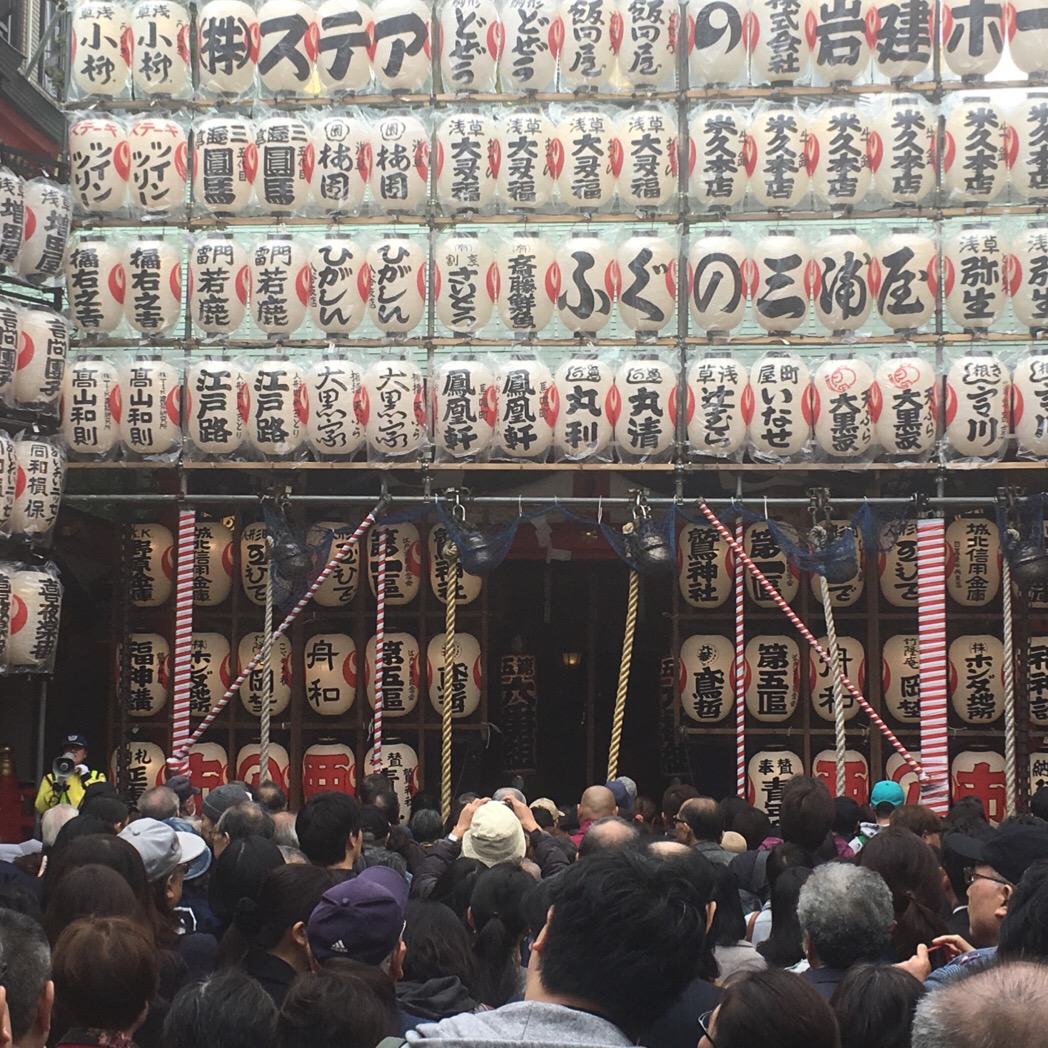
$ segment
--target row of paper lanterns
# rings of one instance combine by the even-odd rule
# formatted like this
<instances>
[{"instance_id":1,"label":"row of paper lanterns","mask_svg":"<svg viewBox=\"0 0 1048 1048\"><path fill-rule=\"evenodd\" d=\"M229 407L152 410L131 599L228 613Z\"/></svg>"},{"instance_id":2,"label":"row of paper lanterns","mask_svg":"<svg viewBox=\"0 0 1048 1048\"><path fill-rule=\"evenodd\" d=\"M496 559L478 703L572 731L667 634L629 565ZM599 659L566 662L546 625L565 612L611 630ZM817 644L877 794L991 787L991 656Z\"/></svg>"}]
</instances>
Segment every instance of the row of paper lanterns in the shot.
<instances>
[{"instance_id":1,"label":"row of paper lanterns","mask_svg":"<svg viewBox=\"0 0 1048 1048\"><path fill-rule=\"evenodd\" d=\"M53 672L58 643L63 591L58 570L52 562L30 564L5 561L0 563L0 674L48 674Z\"/></svg>"},{"instance_id":2,"label":"row of paper lanterns","mask_svg":"<svg viewBox=\"0 0 1048 1048\"><path fill-rule=\"evenodd\" d=\"M621 0L444 0L432 6L422 0L387 0L373 7L359 0L264 0L209 0L199 6L193 25L188 6L171 0L141 0L137 3L85 0L74 8L71 36L71 98L191 96L194 78L203 96L242 97L258 93L299 97L369 91L420 92L431 87L431 49L437 49L441 86L447 93L604 90L630 91L674 88L682 34L687 51L688 82L693 87L751 84L793 85L868 82L871 72L884 82L923 77L931 64L936 15L941 19L943 60L949 72L968 79L991 75L1000 63L1007 43L1012 64L1027 74L1048 72L1048 33L1042 23L1040 0L976 8L959 0L899 5L888 0L863 0L832 6L812 0L757 0L730 4L698 0L686 4L686 27L677 0L652 0L640 6ZM195 79L190 64L191 49L196 56Z\"/></svg>"},{"instance_id":3,"label":"row of paper lanterns","mask_svg":"<svg viewBox=\"0 0 1048 1048\"><path fill-rule=\"evenodd\" d=\"M346 111L296 115L276 112L257 121L234 115L204 115L192 127L175 116L74 115L69 134L71 180L77 209L86 214L178 217L184 213L191 171L193 205L218 216L356 214L368 204L379 214L423 214L431 205L445 214L515 212L677 211L679 118L672 106L649 103L631 108L585 105L516 109L457 108L432 116L406 110L365 116ZM815 108L762 101L749 110L726 105L703 106L690 114L684 146L689 198L697 210L790 210L811 204L837 210L875 206L927 206L934 203L940 164L945 203L968 204L997 202L1010 185L1018 201L1048 200L1048 172L1041 143L1048 132L1048 93L1031 92L1007 112L988 95L959 94L937 110L917 95L893 95L872 108L842 99Z\"/></svg>"},{"instance_id":4,"label":"row of paper lanterns","mask_svg":"<svg viewBox=\"0 0 1048 1048\"><path fill-rule=\"evenodd\" d=\"M1014 361L980 350L958 351L947 358L943 377L930 357L902 349L877 355L841 348L813 368L799 355L787 350L765 352L748 366L726 352L695 353L682 376L675 356L633 352L618 360L591 347L567 353L555 370L533 354L516 353L491 361L468 353L443 360L436 367L427 393L422 368L406 357L380 359L367 365L337 353L310 364L286 357L199 360L182 367L166 360L143 358L119 363L97 356L82 356L67 366L63 386L61 436L71 456L82 459L113 458L119 454L164 460L179 456L246 459L348 459L362 452L372 461L410 460L431 445L442 460L556 461L668 461L674 454L680 413L691 457L763 461L923 461L939 446L948 459L992 462L1006 455L1013 434L1020 457L1048 458L1048 358L1034 348Z\"/></svg>"},{"instance_id":5,"label":"row of paper lanterns","mask_svg":"<svg viewBox=\"0 0 1048 1048\"><path fill-rule=\"evenodd\" d=\"M0 167L0 268L10 269L18 276L33 283L45 283L61 276L66 256L72 218L72 199L69 187L42 177L26 181L6 168Z\"/></svg>"}]
</instances>

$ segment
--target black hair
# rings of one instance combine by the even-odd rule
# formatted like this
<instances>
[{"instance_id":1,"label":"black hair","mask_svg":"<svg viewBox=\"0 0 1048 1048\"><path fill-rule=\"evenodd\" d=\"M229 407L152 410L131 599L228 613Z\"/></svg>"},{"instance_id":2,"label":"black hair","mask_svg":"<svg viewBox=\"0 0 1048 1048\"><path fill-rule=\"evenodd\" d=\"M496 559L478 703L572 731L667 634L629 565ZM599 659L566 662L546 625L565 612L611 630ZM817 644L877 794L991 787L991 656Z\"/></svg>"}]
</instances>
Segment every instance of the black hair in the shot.
<instances>
[{"instance_id":1,"label":"black hair","mask_svg":"<svg viewBox=\"0 0 1048 1048\"><path fill-rule=\"evenodd\" d=\"M501 862L482 872L475 882L470 900L470 914L476 935L473 948L476 970L475 990L478 1002L493 1007L500 1007L520 991L520 941L528 929L528 899L535 886L535 880L514 862Z\"/></svg>"},{"instance_id":2,"label":"black hair","mask_svg":"<svg viewBox=\"0 0 1048 1048\"><path fill-rule=\"evenodd\" d=\"M717 1048L751 1048L755 1044L767 1048L841 1048L836 1019L829 1005L812 985L797 975L776 968L753 973L729 984L717 1012L713 1034Z\"/></svg>"},{"instance_id":3,"label":"black hair","mask_svg":"<svg viewBox=\"0 0 1048 1048\"><path fill-rule=\"evenodd\" d=\"M793 776L783 787L779 821L782 838L788 842L795 843L812 855L822 846L831 830L836 814L834 801L822 780L806 776Z\"/></svg>"},{"instance_id":4,"label":"black hair","mask_svg":"<svg viewBox=\"0 0 1048 1048\"><path fill-rule=\"evenodd\" d=\"M382 810L374 805L363 805L360 810L360 829L365 838L377 843L384 844L390 833L390 821Z\"/></svg>"},{"instance_id":5,"label":"black hair","mask_svg":"<svg viewBox=\"0 0 1048 1048\"><path fill-rule=\"evenodd\" d=\"M857 834L859 826L859 805L853 798L840 796L834 798L835 815L831 830L842 838L849 840Z\"/></svg>"},{"instance_id":6,"label":"black hair","mask_svg":"<svg viewBox=\"0 0 1048 1048\"><path fill-rule=\"evenodd\" d=\"M114 824L126 821L129 813L127 805L117 797L101 794L84 801L80 807L80 818L87 816L99 819L111 828Z\"/></svg>"},{"instance_id":7,"label":"black hair","mask_svg":"<svg viewBox=\"0 0 1048 1048\"><path fill-rule=\"evenodd\" d=\"M1028 867L1009 899L1006 914L1000 925L997 956L1001 961L1024 960L1041 963L1048 962L1048 859L1039 859Z\"/></svg>"},{"instance_id":8,"label":"black hair","mask_svg":"<svg viewBox=\"0 0 1048 1048\"><path fill-rule=\"evenodd\" d=\"M772 835L772 824L767 814L750 805L745 811L740 811L733 817L731 829L744 837L748 850L752 851L757 849L764 840Z\"/></svg>"},{"instance_id":9,"label":"black hair","mask_svg":"<svg viewBox=\"0 0 1048 1048\"><path fill-rule=\"evenodd\" d=\"M943 832L958 829L960 824L967 823L974 819L988 824L985 809L981 799L972 795L959 799L951 808L943 820Z\"/></svg>"},{"instance_id":10,"label":"black hair","mask_svg":"<svg viewBox=\"0 0 1048 1048\"><path fill-rule=\"evenodd\" d=\"M460 857L447 866L437 879L428 897L432 901L439 902L447 906L466 924L466 913L469 907L474 885L479 875L487 868L479 860Z\"/></svg>"},{"instance_id":11,"label":"black hair","mask_svg":"<svg viewBox=\"0 0 1048 1048\"><path fill-rule=\"evenodd\" d=\"M229 969L182 988L172 1001L163 1024L162 1048L271 1048L275 1045L277 1009L270 995L254 978L237 969Z\"/></svg>"},{"instance_id":12,"label":"black hair","mask_svg":"<svg viewBox=\"0 0 1048 1048\"><path fill-rule=\"evenodd\" d=\"M552 830L556 824L556 820L553 814L543 807L531 807L530 809L537 825L542 829L547 830Z\"/></svg>"},{"instance_id":13,"label":"black hair","mask_svg":"<svg viewBox=\"0 0 1048 1048\"><path fill-rule=\"evenodd\" d=\"M269 812L251 801L229 806L222 814L215 825L216 832L225 834L232 840L255 836L272 840L275 832L275 824Z\"/></svg>"},{"instance_id":14,"label":"black hair","mask_svg":"<svg viewBox=\"0 0 1048 1048\"><path fill-rule=\"evenodd\" d=\"M912 1023L918 1003L926 992L924 985L907 971L891 965L879 965L863 962L849 969L831 997L830 1004L838 1020L842 1044L850 1048L910 1048Z\"/></svg>"},{"instance_id":15,"label":"black hair","mask_svg":"<svg viewBox=\"0 0 1048 1048\"><path fill-rule=\"evenodd\" d=\"M289 929L299 922L305 923L325 892L335 883L333 874L327 868L298 863L277 866L266 875L255 899L244 897L237 903L234 922L240 932L264 950L270 950L276 947Z\"/></svg>"},{"instance_id":16,"label":"black hair","mask_svg":"<svg viewBox=\"0 0 1048 1048\"><path fill-rule=\"evenodd\" d=\"M425 807L415 811L410 820L409 827L416 843L423 844L438 840L442 836L443 822L440 812Z\"/></svg>"},{"instance_id":17,"label":"black hair","mask_svg":"<svg viewBox=\"0 0 1048 1048\"><path fill-rule=\"evenodd\" d=\"M273 781L268 780L259 784L254 791L257 800L269 813L275 813L287 810L288 804L288 798L286 792Z\"/></svg>"},{"instance_id":18,"label":"black hair","mask_svg":"<svg viewBox=\"0 0 1048 1048\"><path fill-rule=\"evenodd\" d=\"M735 795L729 795L724 797L717 803L724 821L725 831L735 831L734 820L738 815L750 809L750 805L742 798Z\"/></svg>"},{"instance_id":19,"label":"black hair","mask_svg":"<svg viewBox=\"0 0 1048 1048\"><path fill-rule=\"evenodd\" d=\"M802 866L794 866L780 872L771 888L771 905L772 923L770 935L755 948L763 956L770 967L788 968L798 963L803 957L803 933L797 914L797 905L801 888L812 873L812 869Z\"/></svg>"},{"instance_id":20,"label":"black hair","mask_svg":"<svg viewBox=\"0 0 1048 1048\"><path fill-rule=\"evenodd\" d=\"M324 791L311 797L299 812L296 819L296 832L301 849L311 862L325 866L334 866L344 860L347 838L360 832L360 804L350 795L334 791Z\"/></svg>"},{"instance_id":21,"label":"black hair","mask_svg":"<svg viewBox=\"0 0 1048 1048\"><path fill-rule=\"evenodd\" d=\"M403 938L406 948L403 963L404 980L421 983L432 979L455 976L472 992L476 973L469 932L447 906L427 900L413 900L408 904Z\"/></svg>"},{"instance_id":22,"label":"black hair","mask_svg":"<svg viewBox=\"0 0 1048 1048\"><path fill-rule=\"evenodd\" d=\"M672 820L678 813L680 808L684 801L699 796L698 790L692 785L678 783L670 786L663 793L661 808L661 812L667 819Z\"/></svg>"},{"instance_id":23,"label":"black hair","mask_svg":"<svg viewBox=\"0 0 1048 1048\"><path fill-rule=\"evenodd\" d=\"M399 799L393 790L387 789L375 792L372 797L370 803L386 815L387 819L391 826L398 825L400 820L400 808Z\"/></svg>"},{"instance_id":24,"label":"black hair","mask_svg":"<svg viewBox=\"0 0 1048 1048\"><path fill-rule=\"evenodd\" d=\"M392 792L392 784L385 772L373 772L364 776L360 781L357 788L357 799L361 805L373 804L375 796L380 793L387 793Z\"/></svg>"},{"instance_id":25,"label":"black hair","mask_svg":"<svg viewBox=\"0 0 1048 1048\"><path fill-rule=\"evenodd\" d=\"M38 999L51 975L51 956L48 941L40 925L25 914L0 907L0 962L5 968L3 983L6 988L6 1001L10 1016L12 1036L15 1044L28 1033L34 1023Z\"/></svg>"},{"instance_id":26,"label":"black hair","mask_svg":"<svg viewBox=\"0 0 1048 1048\"><path fill-rule=\"evenodd\" d=\"M65 848L70 845L73 841L83 837L109 834L113 836L117 835L113 825L94 815L79 815L65 823L59 830L51 849L51 862Z\"/></svg>"},{"instance_id":27,"label":"black hair","mask_svg":"<svg viewBox=\"0 0 1048 1048\"><path fill-rule=\"evenodd\" d=\"M967 900L967 888L965 871L971 864L971 860L958 854L951 846L950 839L953 834L973 837L984 841L993 835L993 831L987 822L979 819L972 819L966 823L961 822L959 828L943 833L940 856L940 864L948 879L953 893L963 905Z\"/></svg>"},{"instance_id":28,"label":"black hair","mask_svg":"<svg viewBox=\"0 0 1048 1048\"><path fill-rule=\"evenodd\" d=\"M713 900L717 903L712 923L708 932L708 939L713 946L733 946L746 938L746 922L741 903L736 876L729 866L718 864L711 864L713 868Z\"/></svg>"},{"instance_id":29,"label":"black hair","mask_svg":"<svg viewBox=\"0 0 1048 1048\"><path fill-rule=\"evenodd\" d=\"M245 897L257 900L261 887L269 873L285 863L278 846L270 840L255 835L231 841L214 863L210 872L208 899L212 910L222 923L227 925L232 921L240 900Z\"/></svg>"}]
</instances>

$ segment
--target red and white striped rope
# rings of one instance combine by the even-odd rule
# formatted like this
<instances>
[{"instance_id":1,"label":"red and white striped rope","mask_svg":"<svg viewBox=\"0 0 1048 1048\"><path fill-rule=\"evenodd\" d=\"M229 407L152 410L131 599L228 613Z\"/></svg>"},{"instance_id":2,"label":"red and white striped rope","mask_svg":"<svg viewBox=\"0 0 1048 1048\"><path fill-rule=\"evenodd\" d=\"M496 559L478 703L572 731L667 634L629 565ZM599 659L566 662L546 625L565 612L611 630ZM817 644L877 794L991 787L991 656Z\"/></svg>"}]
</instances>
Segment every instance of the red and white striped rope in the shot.
<instances>
[{"instance_id":1,"label":"red and white striped rope","mask_svg":"<svg viewBox=\"0 0 1048 1048\"><path fill-rule=\"evenodd\" d=\"M735 601L735 656L734 675L736 727L736 775L737 795L746 798L745 713L745 626L744 617L745 595L745 567L740 557L735 557L734 591ZM743 538L743 524L741 518L736 523L735 540L741 548Z\"/></svg>"},{"instance_id":2,"label":"red and white striped rope","mask_svg":"<svg viewBox=\"0 0 1048 1048\"><path fill-rule=\"evenodd\" d=\"M834 672L833 660L785 600L744 551L742 544L735 539L706 503L700 503L699 509L729 544L736 556L778 607L786 616L823 662ZM923 775L921 767L871 706L861 692L843 673L838 673L841 681L873 723L918 777Z\"/></svg>"},{"instance_id":3,"label":"red and white striped rope","mask_svg":"<svg viewBox=\"0 0 1048 1048\"><path fill-rule=\"evenodd\" d=\"M945 523L941 517L929 517L917 521L917 556L919 612L920 706L921 763L926 775L922 788L922 801L938 813L945 814L948 807L948 766L946 638L945 581Z\"/></svg>"},{"instance_id":4,"label":"red and white striped rope","mask_svg":"<svg viewBox=\"0 0 1048 1048\"><path fill-rule=\"evenodd\" d=\"M175 608L172 705L173 709L171 751L174 756L168 759L169 774L185 774L188 770L187 756L190 743L190 712L193 614L193 553L195 542L196 510L190 507L179 510L175 591Z\"/></svg>"},{"instance_id":5,"label":"red and white striped rope","mask_svg":"<svg viewBox=\"0 0 1048 1048\"><path fill-rule=\"evenodd\" d=\"M378 561L376 587L375 679L375 700L373 726L372 772L378 773L382 771L383 684L384 680L384 633L385 629L387 530L383 527L378 530Z\"/></svg>"},{"instance_id":6,"label":"red and white striped rope","mask_svg":"<svg viewBox=\"0 0 1048 1048\"><path fill-rule=\"evenodd\" d=\"M273 631L269 645L265 645L255 655L228 688L220 700L213 707L184 745L174 756L183 759L192 745L196 743L239 689L242 684L268 654L268 650L284 634L305 607L309 604L316 592L374 523L378 509L370 512L346 541L340 544L327 564L277 629Z\"/></svg>"}]
</instances>

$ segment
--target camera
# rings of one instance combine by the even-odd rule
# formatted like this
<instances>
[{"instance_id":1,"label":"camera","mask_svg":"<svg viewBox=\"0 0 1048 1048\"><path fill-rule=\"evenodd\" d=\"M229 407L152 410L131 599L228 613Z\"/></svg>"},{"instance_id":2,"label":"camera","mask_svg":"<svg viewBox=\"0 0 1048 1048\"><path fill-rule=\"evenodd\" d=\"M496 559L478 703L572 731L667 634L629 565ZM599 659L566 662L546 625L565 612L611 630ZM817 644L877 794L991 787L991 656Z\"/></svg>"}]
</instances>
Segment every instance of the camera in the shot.
<instances>
[{"instance_id":1,"label":"camera","mask_svg":"<svg viewBox=\"0 0 1048 1048\"><path fill-rule=\"evenodd\" d=\"M62 783L66 782L76 769L76 762L70 754L66 753L58 757L53 761L52 768L52 774L56 782Z\"/></svg>"}]
</instances>

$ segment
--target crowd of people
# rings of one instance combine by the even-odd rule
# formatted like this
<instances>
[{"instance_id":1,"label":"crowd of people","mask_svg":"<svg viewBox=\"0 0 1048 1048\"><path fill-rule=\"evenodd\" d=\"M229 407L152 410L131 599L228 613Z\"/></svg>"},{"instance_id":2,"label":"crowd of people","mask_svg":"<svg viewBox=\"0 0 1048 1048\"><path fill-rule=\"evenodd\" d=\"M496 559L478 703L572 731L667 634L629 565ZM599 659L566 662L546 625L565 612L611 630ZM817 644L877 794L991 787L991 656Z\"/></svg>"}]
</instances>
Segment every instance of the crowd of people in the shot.
<instances>
[{"instance_id":1,"label":"crowd of people","mask_svg":"<svg viewBox=\"0 0 1048 1048\"><path fill-rule=\"evenodd\" d=\"M962 799L943 817L906 799L895 782L876 783L866 810L808 777L786 783L776 824L740 797L716 800L687 785L671 785L659 802L639 795L628 777L588 787L574 805L527 798L515 787L458 798L447 821L424 792L404 811L383 775L362 780L356 795L320 792L293 813L279 786L231 783L202 794L185 775L148 790L131 806L103 779L86 784L77 808L58 797L42 811L42 851L0 865L0 1047L179 1048L390 1048L398 1044L696 1048L1024 1048L1048 1040L1048 790L1036 793L1028 810L991 827L978 800Z\"/></svg>"}]
</instances>

